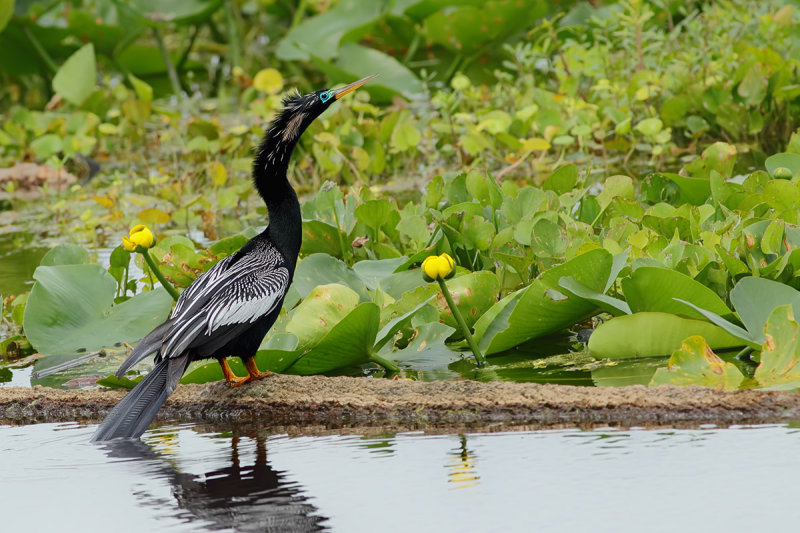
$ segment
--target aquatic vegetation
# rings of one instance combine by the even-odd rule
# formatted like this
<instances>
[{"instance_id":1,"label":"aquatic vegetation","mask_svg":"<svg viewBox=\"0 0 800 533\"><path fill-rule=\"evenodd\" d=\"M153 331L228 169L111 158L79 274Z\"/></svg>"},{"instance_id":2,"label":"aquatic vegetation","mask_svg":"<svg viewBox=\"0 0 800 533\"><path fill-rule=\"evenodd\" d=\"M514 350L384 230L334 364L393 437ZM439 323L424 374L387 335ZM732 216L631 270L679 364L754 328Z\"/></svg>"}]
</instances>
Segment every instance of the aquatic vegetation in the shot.
<instances>
[{"instance_id":1,"label":"aquatic vegetation","mask_svg":"<svg viewBox=\"0 0 800 533\"><path fill-rule=\"evenodd\" d=\"M209 10L156 21L118 5L136 24L130 41L112 51L90 32L88 44L59 44L49 87L58 98L45 109L40 74L0 71L9 84L0 90L0 164L30 159L59 168L76 165L77 182L61 193L44 187L41 204L26 203L9 183L0 210L23 213L39 204L50 228L39 233L49 247L64 240L43 259L30 292L4 296L2 349L50 354L36 362L36 370L101 351L110 355L140 334L137 328L169 312L169 300L150 275L179 290L256 235L264 215L250 193L250 148L287 91L325 75L335 82L379 62L382 73L373 89L311 126L289 169L301 186L303 242L297 272L281 316L256 357L259 367L281 372L371 374L428 379L468 376L478 379L519 379L521 369L547 368L584 375L598 383L712 382L721 367L726 387L791 385L794 373L756 371L766 354L792 352L775 333L776 349L766 347L768 322L775 308L795 302L799 268L800 147L796 12L779 2L687 4L664 10L659 2L628 0L590 9L585 3L562 3L564 11L546 20L544 2L522 2L536 16L514 17L516 2L488 2L482 7L414 2L344 17L349 2L341 0L318 14L312 6L290 23L272 4L265 14L241 13L227 26L228 3L206 3ZM194 64L208 51L192 51L175 66L177 89L156 37L166 29L188 35L210 21L226 19L225 32L264 16L275 17L281 30L266 69L232 47L217 55L231 66L228 79ZM67 330L43 331L69 314L69 301L90 288L92 306L74 326L78 331L103 331L60 351L56 338L68 338ZM480 36L458 22L486 16L503 12L509 24ZM62 15L53 13L35 20L14 12L12 25L24 20L33 36ZM196 382L219 379L212 366L197 365L184 378ZM319 21L337 21L342 31L320 44ZM162 58L155 72L135 70L144 56ZM715 351L745 377L739 382L709 354ZM97 176L77 163L88 156L101 163ZM480 370L465 355L469 347L488 361ZM434 263L450 265L446 287ZM128 233L130 225L150 228L152 234ZM317 43L322 51L318 57L300 42ZM177 43L162 43L174 61ZM18 37L7 25L0 41ZM201 87L214 98L190 96ZM543 347L552 341L561 347L555 354ZM120 65L100 60L110 54ZM436 62L421 64L433 52Z\"/></svg>"}]
</instances>

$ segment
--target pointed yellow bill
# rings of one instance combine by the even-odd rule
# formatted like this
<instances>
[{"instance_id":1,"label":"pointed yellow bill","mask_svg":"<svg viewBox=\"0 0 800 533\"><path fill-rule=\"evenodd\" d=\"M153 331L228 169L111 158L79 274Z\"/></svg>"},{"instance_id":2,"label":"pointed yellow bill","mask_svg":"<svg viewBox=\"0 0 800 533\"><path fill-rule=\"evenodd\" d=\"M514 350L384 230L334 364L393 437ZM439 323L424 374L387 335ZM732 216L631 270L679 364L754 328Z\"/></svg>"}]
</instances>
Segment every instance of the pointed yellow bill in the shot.
<instances>
[{"instance_id":1,"label":"pointed yellow bill","mask_svg":"<svg viewBox=\"0 0 800 533\"><path fill-rule=\"evenodd\" d=\"M377 74L373 74L343 87L332 91L336 100L347 94L357 89L365 84L372 79L379 75Z\"/></svg>"}]
</instances>

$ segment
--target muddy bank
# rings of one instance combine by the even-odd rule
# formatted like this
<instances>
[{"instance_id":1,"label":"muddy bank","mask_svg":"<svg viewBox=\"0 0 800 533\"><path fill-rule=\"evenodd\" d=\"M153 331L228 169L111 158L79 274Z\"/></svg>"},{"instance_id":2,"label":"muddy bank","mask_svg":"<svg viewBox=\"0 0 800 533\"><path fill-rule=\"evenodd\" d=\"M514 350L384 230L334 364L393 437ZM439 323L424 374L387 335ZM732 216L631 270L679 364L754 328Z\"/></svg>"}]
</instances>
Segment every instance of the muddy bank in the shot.
<instances>
[{"instance_id":1,"label":"muddy bank","mask_svg":"<svg viewBox=\"0 0 800 533\"><path fill-rule=\"evenodd\" d=\"M393 426L407 429L447 427L484 427L488 425L526 425L539 427L601 424L631 426L676 425L708 423L727 424L775 422L800 418L800 394L751 390L730 392L693 387L650 387L598 388L501 382L483 383L468 381L419 382L347 377L304 377L276 375L236 389L221 383L180 386L160 411L158 420L210 423L233 421L278 426L320 426L328 428ZM72 421L98 421L126 392L118 390L62 390L37 387L31 388L0 388L0 420L13 423Z\"/></svg>"}]
</instances>

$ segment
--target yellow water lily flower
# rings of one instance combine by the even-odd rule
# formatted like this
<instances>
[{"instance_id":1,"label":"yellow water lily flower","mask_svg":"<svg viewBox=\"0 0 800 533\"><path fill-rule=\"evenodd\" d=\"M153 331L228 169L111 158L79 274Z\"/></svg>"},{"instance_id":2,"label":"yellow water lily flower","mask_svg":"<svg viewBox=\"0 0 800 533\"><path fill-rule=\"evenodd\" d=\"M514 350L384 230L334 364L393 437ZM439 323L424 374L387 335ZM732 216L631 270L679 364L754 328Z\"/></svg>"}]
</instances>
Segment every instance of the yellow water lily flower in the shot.
<instances>
[{"instance_id":1,"label":"yellow water lily flower","mask_svg":"<svg viewBox=\"0 0 800 533\"><path fill-rule=\"evenodd\" d=\"M136 251L139 246L145 249L151 248L155 243L155 237L151 230L144 225L135 225L130 231L128 237L122 236L123 246L127 251L132 252Z\"/></svg>"},{"instance_id":2,"label":"yellow water lily flower","mask_svg":"<svg viewBox=\"0 0 800 533\"><path fill-rule=\"evenodd\" d=\"M438 256L429 256L423 261L422 266L423 276L425 280L430 282L439 279L448 279L454 275L455 271L455 267L454 260L446 252Z\"/></svg>"}]
</instances>

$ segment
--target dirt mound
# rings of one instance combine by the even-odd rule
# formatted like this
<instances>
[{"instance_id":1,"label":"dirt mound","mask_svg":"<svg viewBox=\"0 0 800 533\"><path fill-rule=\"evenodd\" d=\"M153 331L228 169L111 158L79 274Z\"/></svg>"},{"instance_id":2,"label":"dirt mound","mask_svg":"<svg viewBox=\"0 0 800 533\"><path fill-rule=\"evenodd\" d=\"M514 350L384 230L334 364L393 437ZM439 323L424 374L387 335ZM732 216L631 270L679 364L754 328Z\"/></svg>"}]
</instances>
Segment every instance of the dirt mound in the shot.
<instances>
[{"instance_id":1,"label":"dirt mound","mask_svg":"<svg viewBox=\"0 0 800 533\"><path fill-rule=\"evenodd\" d=\"M718 424L771 422L800 418L800 394L752 390L728 392L696 387L648 387L598 388L522 383L457 381L423 382L341 377L306 377L275 375L244 387L232 388L223 383L180 386L159 413L159 420L203 422L237 421L286 426L321 425L331 428L357 426L402 426L408 428L430 428L450 426L524 425L551 426L596 424L638 426L710 423ZM126 391L97 389L72 391L36 387L28 388L0 388L0 420L15 423L100 420Z\"/></svg>"}]
</instances>

